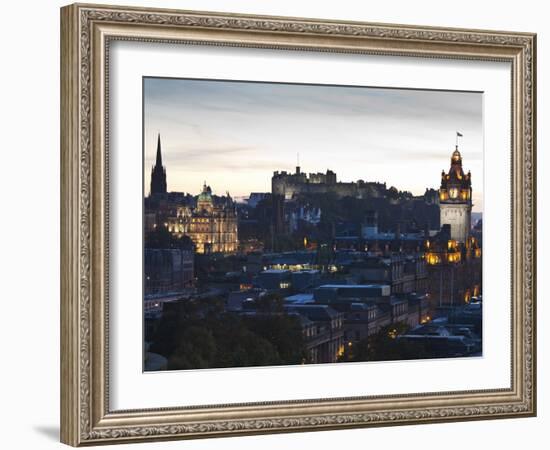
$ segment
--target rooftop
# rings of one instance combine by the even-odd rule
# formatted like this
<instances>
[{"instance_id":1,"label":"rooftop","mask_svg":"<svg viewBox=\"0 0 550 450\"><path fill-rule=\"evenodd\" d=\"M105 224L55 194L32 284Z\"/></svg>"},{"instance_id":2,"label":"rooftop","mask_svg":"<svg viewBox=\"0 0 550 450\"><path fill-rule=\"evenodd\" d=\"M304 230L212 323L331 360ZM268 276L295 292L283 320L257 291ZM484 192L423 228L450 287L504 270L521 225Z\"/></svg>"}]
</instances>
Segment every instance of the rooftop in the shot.
<instances>
[{"instance_id":1,"label":"rooftop","mask_svg":"<svg viewBox=\"0 0 550 450\"><path fill-rule=\"evenodd\" d=\"M346 285L330 284L326 284L318 287L320 289L359 289L357 288L366 289L376 289L388 286L384 284L368 284Z\"/></svg>"},{"instance_id":2,"label":"rooftop","mask_svg":"<svg viewBox=\"0 0 550 450\"><path fill-rule=\"evenodd\" d=\"M300 304L313 303L314 301L313 294L306 293L304 294L296 294L291 296L285 297L285 302L291 303L294 304Z\"/></svg>"},{"instance_id":3,"label":"rooftop","mask_svg":"<svg viewBox=\"0 0 550 450\"><path fill-rule=\"evenodd\" d=\"M339 314L336 310L327 305L309 304L301 304L297 305L291 304L284 307L287 311L291 312L295 311L306 316L311 320L316 321L322 321L331 320L337 317Z\"/></svg>"}]
</instances>

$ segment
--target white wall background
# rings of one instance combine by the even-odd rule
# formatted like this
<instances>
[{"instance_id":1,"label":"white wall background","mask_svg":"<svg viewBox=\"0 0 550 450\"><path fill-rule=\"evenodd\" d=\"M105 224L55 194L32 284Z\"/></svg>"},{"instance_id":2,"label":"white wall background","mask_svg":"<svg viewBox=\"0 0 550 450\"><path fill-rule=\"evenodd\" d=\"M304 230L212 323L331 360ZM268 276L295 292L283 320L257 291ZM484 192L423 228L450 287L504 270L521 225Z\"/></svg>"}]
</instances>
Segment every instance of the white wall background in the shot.
<instances>
[{"instance_id":1,"label":"white wall background","mask_svg":"<svg viewBox=\"0 0 550 450\"><path fill-rule=\"evenodd\" d=\"M64 2L50 1L7 2L2 9L0 91L0 154L2 206L0 225L0 273L2 306L0 368L1 441L3 448L15 449L22 448L41 449L58 448L59 386L59 46L59 8ZM550 120L550 97L547 82L550 76L550 34L547 30L549 15L543 2L528 0L512 2L507 0L485 2L466 0L456 3L426 0L381 2L272 0L218 0L144 1L119 2L132 5L381 22L538 32L538 119L539 175L549 163L548 138L544 125ZM548 435L550 394L547 371L550 358L547 348L550 334L544 324L550 312L546 299L548 288L543 282L548 265L542 258L543 253L550 250L547 234L543 232L549 225L542 193L550 191L550 180L539 177L539 289L539 414L537 418L278 435L150 444L141 444L140 448L233 449L289 449L367 446L372 448L473 449L485 444L501 449L521 448L531 444L535 448L543 448L538 442Z\"/></svg>"}]
</instances>

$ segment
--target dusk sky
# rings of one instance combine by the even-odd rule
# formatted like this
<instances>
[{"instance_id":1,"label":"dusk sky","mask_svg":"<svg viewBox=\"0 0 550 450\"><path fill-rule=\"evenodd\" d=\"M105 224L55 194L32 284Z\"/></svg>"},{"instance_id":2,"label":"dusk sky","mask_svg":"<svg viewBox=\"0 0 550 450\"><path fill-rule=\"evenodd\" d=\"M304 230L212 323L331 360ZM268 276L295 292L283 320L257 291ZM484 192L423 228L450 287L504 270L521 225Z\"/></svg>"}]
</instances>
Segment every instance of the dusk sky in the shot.
<instances>
[{"instance_id":1,"label":"dusk sky","mask_svg":"<svg viewBox=\"0 0 550 450\"><path fill-rule=\"evenodd\" d=\"M441 170L449 170L451 154L454 150L456 130L464 134L459 143L464 170L472 172L474 211L482 211L483 168L482 93L429 91L354 87L151 78L144 78L145 194L149 193L151 167L154 163L158 132L161 136L163 162L166 167L168 190L199 194L204 180L211 186L214 194L223 195L228 190L233 197L246 197L252 192L270 192L272 172L276 170L294 171L298 152L302 172L325 172L330 169L337 173L338 181L379 181L417 195L423 194L426 188L439 188Z\"/></svg>"}]
</instances>

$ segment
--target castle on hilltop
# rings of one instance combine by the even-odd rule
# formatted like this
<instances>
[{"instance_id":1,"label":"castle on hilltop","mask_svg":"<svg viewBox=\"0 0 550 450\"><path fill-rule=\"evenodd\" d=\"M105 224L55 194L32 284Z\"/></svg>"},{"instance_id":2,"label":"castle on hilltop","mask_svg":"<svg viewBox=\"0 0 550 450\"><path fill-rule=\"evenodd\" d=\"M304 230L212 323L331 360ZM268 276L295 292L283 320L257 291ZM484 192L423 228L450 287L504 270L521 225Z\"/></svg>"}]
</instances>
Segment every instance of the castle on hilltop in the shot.
<instances>
[{"instance_id":1,"label":"castle on hilltop","mask_svg":"<svg viewBox=\"0 0 550 450\"><path fill-rule=\"evenodd\" d=\"M285 171L275 171L272 178L272 194L283 196L285 200L290 200L295 196L301 194L321 194L334 193L340 198L346 197L363 198L375 197L380 198L385 196L386 190L386 183L372 182L366 182L362 180L355 182L338 182L336 173L330 170L325 173L313 173L307 174L301 171L301 167L297 165L295 173L289 173Z\"/></svg>"}]
</instances>

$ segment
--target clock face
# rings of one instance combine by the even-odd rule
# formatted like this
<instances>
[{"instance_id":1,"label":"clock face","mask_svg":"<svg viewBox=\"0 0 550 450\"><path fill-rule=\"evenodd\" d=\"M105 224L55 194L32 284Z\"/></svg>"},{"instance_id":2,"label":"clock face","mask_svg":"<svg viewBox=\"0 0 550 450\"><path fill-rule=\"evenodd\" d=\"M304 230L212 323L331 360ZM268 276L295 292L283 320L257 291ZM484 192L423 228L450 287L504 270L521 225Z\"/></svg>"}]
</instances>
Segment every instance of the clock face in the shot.
<instances>
[{"instance_id":1,"label":"clock face","mask_svg":"<svg viewBox=\"0 0 550 450\"><path fill-rule=\"evenodd\" d=\"M458 197L458 189L456 188L450 188L449 193L450 198L455 199Z\"/></svg>"}]
</instances>

